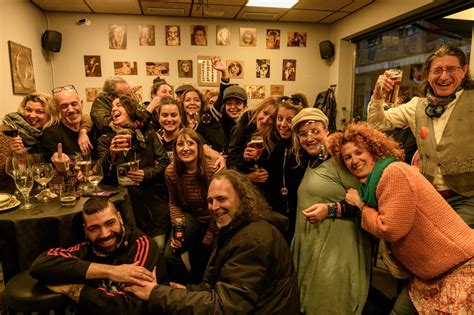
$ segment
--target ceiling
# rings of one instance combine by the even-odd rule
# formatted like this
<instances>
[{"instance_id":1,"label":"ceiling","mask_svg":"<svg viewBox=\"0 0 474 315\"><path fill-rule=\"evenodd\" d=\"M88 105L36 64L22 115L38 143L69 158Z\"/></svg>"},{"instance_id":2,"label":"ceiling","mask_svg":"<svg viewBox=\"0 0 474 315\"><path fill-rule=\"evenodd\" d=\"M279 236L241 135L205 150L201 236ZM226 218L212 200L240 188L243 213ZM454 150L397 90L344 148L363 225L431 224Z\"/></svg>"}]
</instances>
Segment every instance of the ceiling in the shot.
<instances>
[{"instance_id":1,"label":"ceiling","mask_svg":"<svg viewBox=\"0 0 474 315\"><path fill-rule=\"evenodd\" d=\"M131 14L153 16L169 16L223 19L292 22L303 22L329 24L333 23L376 1L377 0L300 0L292 9L284 9L253 7L246 7L247 0L30 0L44 11L67 12L120 14Z\"/></svg>"}]
</instances>

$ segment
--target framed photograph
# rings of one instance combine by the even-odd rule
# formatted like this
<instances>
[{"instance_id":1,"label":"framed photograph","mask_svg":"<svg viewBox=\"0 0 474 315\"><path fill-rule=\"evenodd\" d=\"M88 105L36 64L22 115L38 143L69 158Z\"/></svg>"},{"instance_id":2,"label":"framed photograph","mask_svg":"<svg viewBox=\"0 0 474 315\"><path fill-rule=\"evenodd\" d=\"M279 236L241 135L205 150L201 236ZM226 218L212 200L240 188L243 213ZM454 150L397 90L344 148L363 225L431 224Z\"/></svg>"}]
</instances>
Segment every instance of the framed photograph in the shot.
<instances>
[{"instance_id":1,"label":"framed photograph","mask_svg":"<svg viewBox=\"0 0 474 315\"><path fill-rule=\"evenodd\" d=\"M231 40L231 35L230 28L227 26L221 25L217 25L216 28L216 45L221 46L230 46Z\"/></svg>"},{"instance_id":2,"label":"framed photograph","mask_svg":"<svg viewBox=\"0 0 474 315\"><path fill-rule=\"evenodd\" d=\"M191 25L191 45L198 46L207 46L207 33L208 28L207 25Z\"/></svg>"},{"instance_id":3,"label":"framed photograph","mask_svg":"<svg viewBox=\"0 0 474 315\"><path fill-rule=\"evenodd\" d=\"M180 43L181 39L180 26L178 25L166 25L165 28L165 33L166 45L169 46L180 46L181 42Z\"/></svg>"},{"instance_id":4,"label":"framed photograph","mask_svg":"<svg viewBox=\"0 0 474 315\"><path fill-rule=\"evenodd\" d=\"M256 77L259 78L270 78L270 59L256 59Z\"/></svg>"},{"instance_id":5,"label":"framed photograph","mask_svg":"<svg viewBox=\"0 0 474 315\"><path fill-rule=\"evenodd\" d=\"M278 96L283 96L284 94L284 85L270 85L270 93L273 97L273 95Z\"/></svg>"},{"instance_id":6,"label":"framed photograph","mask_svg":"<svg viewBox=\"0 0 474 315\"><path fill-rule=\"evenodd\" d=\"M138 26L139 34L139 42L140 46L155 46L155 26L153 25L140 25Z\"/></svg>"},{"instance_id":7,"label":"framed photograph","mask_svg":"<svg viewBox=\"0 0 474 315\"><path fill-rule=\"evenodd\" d=\"M263 85L245 85L245 89L247 93L247 97L250 99L264 99L265 97L265 86Z\"/></svg>"},{"instance_id":8,"label":"framed photograph","mask_svg":"<svg viewBox=\"0 0 474 315\"><path fill-rule=\"evenodd\" d=\"M85 76L88 77L100 77L102 76L101 69L101 57L98 55L85 55L84 58Z\"/></svg>"},{"instance_id":9,"label":"framed photograph","mask_svg":"<svg viewBox=\"0 0 474 315\"><path fill-rule=\"evenodd\" d=\"M178 77L183 78L192 78L193 76L193 64L192 60L178 60Z\"/></svg>"},{"instance_id":10,"label":"framed photograph","mask_svg":"<svg viewBox=\"0 0 474 315\"><path fill-rule=\"evenodd\" d=\"M8 41L9 47L10 63L13 91L14 94L27 94L31 93L36 92L33 63L32 58L32 50L29 48L21 45L12 41Z\"/></svg>"},{"instance_id":11,"label":"framed photograph","mask_svg":"<svg viewBox=\"0 0 474 315\"><path fill-rule=\"evenodd\" d=\"M169 76L169 62L146 62L146 75L149 76Z\"/></svg>"},{"instance_id":12,"label":"framed photograph","mask_svg":"<svg viewBox=\"0 0 474 315\"><path fill-rule=\"evenodd\" d=\"M294 59L283 59L282 70L282 80L285 81L295 81L296 79L296 60Z\"/></svg>"},{"instance_id":13,"label":"framed photograph","mask_svg":"<svg viewBox=\"0 0 474 315\"><path fill-rule=\"evenodd\" d=\"M114 75L136 75L138 74L137 67L137 62L135 61L122 61L118 62L114 62Z\"/></svg>"},{"instance_id":14,"label":"framed photograph","mask_svg":"<svg viewBox=\"0 0 474 315\"><path fill-rule=\"evenodd\" d=\"M243 79L244 77L244 61L240 60L227 60L226 63L228 69L229 75L230 78L239 79Z\"/></svg>"},{"instance_id":15,"label":"framed photograph","mask_svg":"<svg viewBox=\"0 0 474 315\"><path fill-rule=\"evenodd\" d=\"M198 86L219 86L220 80L220 73L213 68L210 56L198 56Z\"/></svg>"},{"instance_id":16,"label":"framed photograph","mask_svg":"<svg viewBox=\"0 0 474 315\"><path fill-rule=\"evenodd\" d=\"M274 29L267 29L266 32L266 48L269 49L280 49L280 30Z\"/></svg>"},{"instance_id":17,"label":"framed photograph","mask_svg":"<svg viewBox=\"0 0 474 315\"><path fill-rule=\"evenodd\" d=\"M240 46L245 47L256 47L257 41L257 29L255 28L240 28Z\"/></svg>"},{"instance_id":18,"label":"framed photograph","mask_svg":"<svg viewBox=\"0 0 474 315\"><path fill-rule=\"evenodd\" d=\"M90 88L85 88L86 101L89 102L93 102L95 99L99 94L102 90L102 88L100 87L88 87Z\"/></svg>"},{"instance_id":19,"label":"framed photograph","mask_svg":"<svg viewBox=\"0 0 474 315\"><path fill-rule=\"evenodd\" d=\"M143 89L141 85L136 85L138 86L131 86L131 96L138 102L142 102L143 100Z\"/></svg>"},{"instance_id":20,"label":"framed photograph","mask_svg":"<svg viewBox=\"0 0 474 315\"><path fill-rule=\"evenodd\" d=\"M109 49L125 50L127 47L127 29L126 25L122 25L114 24L113 25L109 25Z\"/></svg>"},{"instance_id":21,"label":"framed photograph","mask_svg":"<svg viewBox=\"0 0 474 315\"><path fill-rule=\"evenodd\" d=\"M290 47L306 47L307 33L308 32L288 32L288 37L287 46Z\"/></svg>"}]
</instances>

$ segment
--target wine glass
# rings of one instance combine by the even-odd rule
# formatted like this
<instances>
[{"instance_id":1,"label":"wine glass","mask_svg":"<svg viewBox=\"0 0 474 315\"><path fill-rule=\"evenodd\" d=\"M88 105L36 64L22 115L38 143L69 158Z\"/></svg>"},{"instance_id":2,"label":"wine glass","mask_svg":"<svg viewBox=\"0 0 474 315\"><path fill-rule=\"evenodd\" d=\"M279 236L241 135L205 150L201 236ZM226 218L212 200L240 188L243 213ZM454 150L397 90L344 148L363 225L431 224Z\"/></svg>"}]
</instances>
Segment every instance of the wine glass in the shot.
<instances>
[{"instance_id":1,"label":"wine glass","mask_svg":"<svg viewBox=\"0 0 474 315\"><path fill-rule=\"evenodd\" d=\"M35 181L42 186L42 190L37 197L38 201L45 202L52 200L50 196L51 192L47 189L47 185L53 177L55 172L52 163L36 163L31 168L33 175Z\"/></svg>"},{"instance_id":2,"label":"wine glass","mask_svg":"<svg viewBox=\"0 0 474 315\"><path fill-rule=\"evenodd\" d=\"M264 144L264 142L263 137L259 136L253 136L252 135L251 140L247 145L247 146L255 149L255 156L254 154L255 161L254 168L257 169L259 168L258 164L258 160L263 152Z\"/></svg>"},{"instance_id":3,"label":"wine glass","mask_svg":"<svg viewBox=\"0 0 474 315\"><path fill-rule=\"evenodd\" d=\"M87 186L88 182L88 177L90 172L91 166L91 159L90 154L86 154L82 153L84 154L76 155L77 159L76 164L78 167L81 173L83 174L85 183L82 187L83 192L89 191Z\"/></svg>"},{"instance_id":4,"label":"wine glass","mask_svg":"<svg viewBox=\"0 0 474 315\"><path fill-rule=\"evenodd\" d=\"M29 202L29 195L32 189L34 180L33 179L33 175L31 169L27 168L16 170L14 172L14 178L15 184L18 189L21 193L23 195L24 203L19 209L30 209L36 206ZM39 213L40 211L35 212Z\"/></svg>"},{"instance_id":5,"label":"wine glass","mask_svg":"<svg viewBox=\"0 0 474 315\"><path fill-rule=\"evenodd\" d=\"M6 136L12 138L17 137L19 134L18 128L12 124L8 123L9 122L4 121L4 125L1 128L1 132Z\"/></svg>"},{"instance_id":6,"label":"wine glass","mask_svg":"<svg viewBox=\"0 0 474 315\"><path fill-rule=\"evenodd\" d=\"M103 178L104 176L102 166L100 162L101 161L92 161L90 171L87 177L88 182L94 186L94 194L97 194L98 190L98 185Z\"/></svg>"}]
</instances>

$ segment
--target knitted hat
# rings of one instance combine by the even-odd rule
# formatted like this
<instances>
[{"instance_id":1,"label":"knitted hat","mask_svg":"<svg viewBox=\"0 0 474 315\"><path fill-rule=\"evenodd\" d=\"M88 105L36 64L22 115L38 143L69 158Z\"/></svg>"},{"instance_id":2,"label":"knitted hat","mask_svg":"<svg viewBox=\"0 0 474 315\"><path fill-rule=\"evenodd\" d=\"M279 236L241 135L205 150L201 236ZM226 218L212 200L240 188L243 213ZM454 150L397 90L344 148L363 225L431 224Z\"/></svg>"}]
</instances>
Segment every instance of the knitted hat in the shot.
<instances>
[{"instance_id":1,"label":"knitted hat","mask_svg":"<svg viewBox=\"0 0 474 315\"><path fill-rule=\"evenodd\" d=\"M245 104L247 101L247 96L246 92L242 87L236 86L231 86L227 88L226 88L223 95L223 102L225 103L227 99L232 98L236 98L243 101Z\"/></svg>"},{"instance_id":2,"label":"knitted hat","mask_svg":"<svg viewBox=\"0 0 474 315\"><path fill-rule=\"evenodd\" d=\"M328 119L326 115L320 110L316 108L303 108L297 115L293 117L292 122L292 126L291 128L293 132L295 131L299 123L307 121L315 121L324 123L325 126L328 126Z\"/></svg>"},{"instance_id":3,"label":"knitted hat","mask_svg":"<svg viewBox=\"0 0 474 315\"><path fill-rule=\"evenodd\" d=\"M195 88L193 86L188 84L183 84L185 85L181 85L176 88L175 93L178 94L185 92L186 90L190 90Z\"/></svg>"}]
</instances>

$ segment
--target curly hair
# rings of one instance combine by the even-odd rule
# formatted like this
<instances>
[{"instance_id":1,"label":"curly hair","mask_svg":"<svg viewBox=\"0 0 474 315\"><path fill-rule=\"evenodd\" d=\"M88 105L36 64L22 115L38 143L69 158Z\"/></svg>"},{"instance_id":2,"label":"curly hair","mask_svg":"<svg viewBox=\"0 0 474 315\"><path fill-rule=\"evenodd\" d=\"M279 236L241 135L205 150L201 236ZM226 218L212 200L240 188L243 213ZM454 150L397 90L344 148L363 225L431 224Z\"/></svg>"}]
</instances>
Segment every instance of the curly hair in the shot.
<instances>
[{"instance_id":1,"label":"curly hair","mask_svg":"<svg viewBox=\"0 0 474 315\"><path fill-rule=\"evenodd\" d=\"M198 150L197 161L197 171L196 175L198 179L198 182L200 187L201 195L205 200L207 199L208 183L206 160L206 156L204 155L203 142L201 138L193 129L189 128L182 128L177 134L174 142L173 149L173 170L177 176L177 186L178 196L182 196L184 202L186 198L184 187L184 183L183 176L186 170L186 165L182 162L178 156L177 149L177 144L180 138L189 138L196 142Z\"/></svg>"},{"instance_id":2,"label":"curly hair","mask_svg":"<svg viewBox=\"0 0 474 315\"><path fill-rule=\"evenodd\" d=\"M103 95L104 95L112 100L119 96L119 91L118 93L117 85L120 83L124 84L128 84L126 80L120 77L108 77L104 82L104 84L102 90Z\"/></svg>"},{"instance_id":3,"label":"curly hair","mask_svg":"<svg viewBox=\"0 0 474 315\"><path fill-rule=\"evenodd\" d=\"M240 201L240 208L239 219L245 222L251 221L255 221L264 216L270 212L270 207L265 199L258 189L252 184L250 180L236 170L224 169L214 174L211 180L211 182L216 179L220 179L225 178L230 182L238 196Z\"/></svg>"},{"instance_id":4,"label":"curly hair","mask_svg":"<svg viewBox=\"0 0 474 315\"><path fill-rule=\"evenodd\" d=\"M342 155L341 150L343 145L352 142L357 146L365 149L377 160L390 156L394 156L397 160L404 161L405 157L405 152L396 141L380 131L369 127L366 123L357 123L355 124L351 124L345 127L342 132L337 132L330 136L327 142L328 150L333 157L335 157L340 164L346 167Z\"/></svg>"},{"instance_id":5,"label":"curly hair","mask_svg":"<svg viewBox=\"0 0 474 315\"><path fill-rule=\"evenodd\" d=\"M56 107L55 102L52 96L44 93L39 92L37 93L33 93L25 96L22 100L18 108L18 112L24 117L25 115L25 111L26 105L29 101L36 102L40 103L43 107L43 109L48 117L48 120L42 128L43 130L48 127L57 124L59 121L59 114Z\"/></svg>"}]
</instances>

